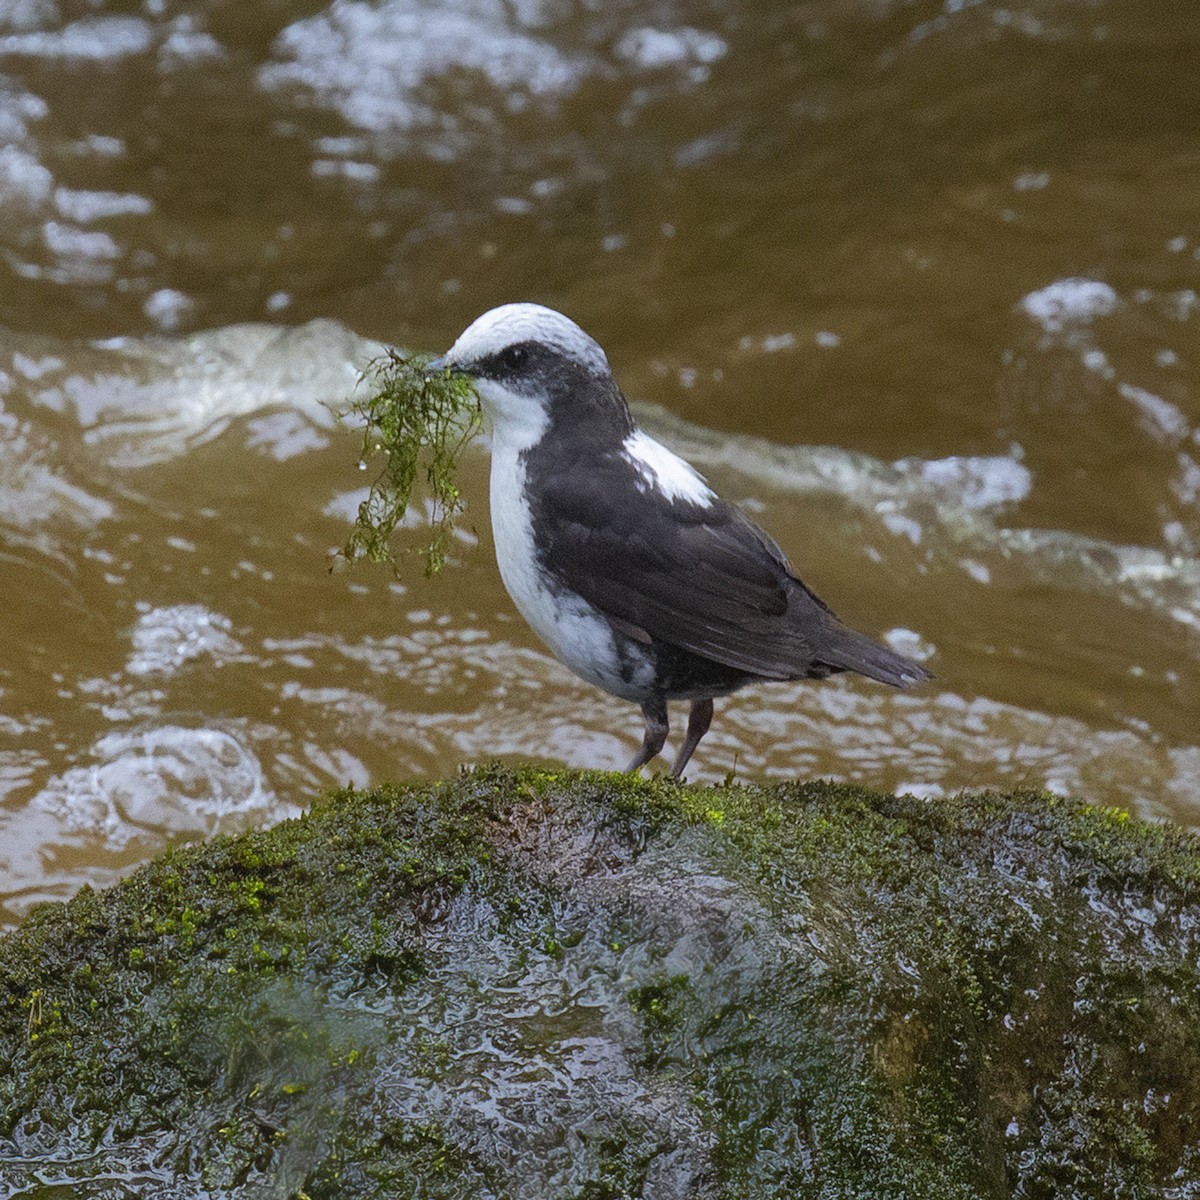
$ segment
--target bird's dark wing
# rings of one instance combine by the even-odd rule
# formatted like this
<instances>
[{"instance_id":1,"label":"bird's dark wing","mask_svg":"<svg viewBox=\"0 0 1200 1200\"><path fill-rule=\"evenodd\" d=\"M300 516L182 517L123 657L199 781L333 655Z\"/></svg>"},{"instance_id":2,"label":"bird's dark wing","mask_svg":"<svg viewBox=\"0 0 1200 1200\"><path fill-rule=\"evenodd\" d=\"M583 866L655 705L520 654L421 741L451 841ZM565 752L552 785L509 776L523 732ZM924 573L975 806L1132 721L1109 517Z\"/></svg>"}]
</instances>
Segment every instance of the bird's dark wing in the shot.
<instances>
[{"instance_id":1,"label":"bird's dark wing","mask_svg":"<svg viewBox=\"0 0 1200 1200\"><path fill-rule=\"evenodd\" d=\"M631 491L627 472L616 465L585 473L562 471L540 479L533 508L536 535L546 568L572 590L621 624L738 670L771 679L785 679L842 668L833 663L821 667L820 652L834 630L845 629L824 604L791 574L783 553L771 538L731 505L715 499L709 506L672 501L654 490Z\"/></svg>"}]
</instances>

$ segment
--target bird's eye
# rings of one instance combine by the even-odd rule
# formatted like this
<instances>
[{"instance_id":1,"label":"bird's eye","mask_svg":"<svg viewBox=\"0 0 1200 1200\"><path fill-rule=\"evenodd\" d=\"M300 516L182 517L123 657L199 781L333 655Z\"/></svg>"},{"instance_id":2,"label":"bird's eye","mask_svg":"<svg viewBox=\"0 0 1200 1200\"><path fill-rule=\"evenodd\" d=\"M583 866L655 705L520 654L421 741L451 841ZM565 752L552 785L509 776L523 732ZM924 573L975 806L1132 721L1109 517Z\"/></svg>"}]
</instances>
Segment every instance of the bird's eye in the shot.
<instances>
[{"instance_id":1,"label":"bird's eye","mask_svg":"<svg viewBox=\"0 0 1200 1200\"><path fill-rule=\"evenodd\" d=\"M505 349L499 356L505 366L511 368L520 368L528 358L528 348L522 345L514 345Z\"/></svg>"}]
</instances>

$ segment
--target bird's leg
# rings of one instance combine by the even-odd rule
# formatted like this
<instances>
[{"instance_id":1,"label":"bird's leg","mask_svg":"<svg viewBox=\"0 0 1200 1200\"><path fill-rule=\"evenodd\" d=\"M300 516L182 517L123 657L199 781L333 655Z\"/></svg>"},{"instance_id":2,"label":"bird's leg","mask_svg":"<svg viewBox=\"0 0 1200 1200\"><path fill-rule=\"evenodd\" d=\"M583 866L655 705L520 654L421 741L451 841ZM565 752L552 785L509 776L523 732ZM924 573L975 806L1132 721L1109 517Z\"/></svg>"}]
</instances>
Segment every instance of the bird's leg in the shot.
<instances>
[{"instance_id":1,"label":"bird's leg","mask_svg":"<svg viewBox=\"0 0 1200 1200\"><path fill-rule=\"evenodd\" d=\"M699 743L710 727L713 715L714 706L711 697L692 701L685 739L680 748L670 773L672 778L679 778Z\"/></svg>"},{"instance_id":2,"label":"bird's leg","mask_svg":"<svg viewBox=\"0 0 1200 1200\"><path fill-rule=\"evenodd\" d=\"M645 731L642 747L627 767L627 772L635 772L661 752L669 731L667 707L665 700L660 697L653 697L641 705L645 723Z\"/></svg>"}]
</instances>

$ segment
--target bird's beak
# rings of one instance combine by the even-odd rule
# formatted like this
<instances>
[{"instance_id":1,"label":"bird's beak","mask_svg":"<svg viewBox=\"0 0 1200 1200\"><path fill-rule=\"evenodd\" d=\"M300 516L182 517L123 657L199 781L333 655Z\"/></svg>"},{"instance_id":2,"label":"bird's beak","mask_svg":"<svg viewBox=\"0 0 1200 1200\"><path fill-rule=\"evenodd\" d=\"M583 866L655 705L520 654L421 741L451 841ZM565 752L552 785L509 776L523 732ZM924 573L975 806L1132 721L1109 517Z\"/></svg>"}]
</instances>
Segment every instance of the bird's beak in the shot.
<instances>
[{"instance_id":1,"label":"bird's beak","mask_svg":"<svg viewBox=\"0 0 1200 1200\"><path fill-rule=\"evenodd\" d=\"M430 361L426 367L426 371L430 374L435 374L448 370L455 375L464 375L469 373L449 361L447 355L442 355Z\"/></svg>"}]
</instances>

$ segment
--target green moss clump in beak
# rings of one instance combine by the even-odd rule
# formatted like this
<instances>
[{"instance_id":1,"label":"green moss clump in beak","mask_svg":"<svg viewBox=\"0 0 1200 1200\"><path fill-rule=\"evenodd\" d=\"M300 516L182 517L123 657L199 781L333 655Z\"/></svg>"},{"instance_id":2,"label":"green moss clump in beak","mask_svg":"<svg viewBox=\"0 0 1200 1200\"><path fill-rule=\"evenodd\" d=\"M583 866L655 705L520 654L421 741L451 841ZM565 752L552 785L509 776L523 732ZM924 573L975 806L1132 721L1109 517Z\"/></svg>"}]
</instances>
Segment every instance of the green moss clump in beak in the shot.
<instances>
[{"instance_id":1,"label":"green moss clump in beak","mask_svg":"<svg viewBox=\"0 0 1200 1200\"><path fill-rule=\"evenodd\" d=\"M444 366L430 367L435 360L429 355L406 355L392 348L369 363L361 376L369 398L352 400L348 412L363 422L363 449L359 467L365 470L382 455L382 465L361 505L341 555L348 560L396 563L391 536L404 519L418 478L422 475L432 507L429 542L422 548L427 576L441 570L456 518L465 506L455 479L459 457L481 426L481 407L471 379Z\"/></svg>"}]
</instances>

